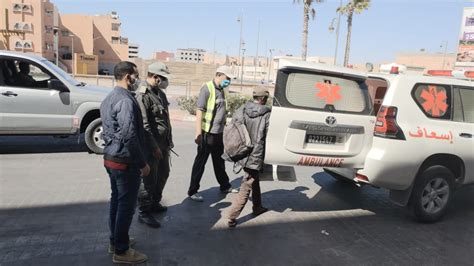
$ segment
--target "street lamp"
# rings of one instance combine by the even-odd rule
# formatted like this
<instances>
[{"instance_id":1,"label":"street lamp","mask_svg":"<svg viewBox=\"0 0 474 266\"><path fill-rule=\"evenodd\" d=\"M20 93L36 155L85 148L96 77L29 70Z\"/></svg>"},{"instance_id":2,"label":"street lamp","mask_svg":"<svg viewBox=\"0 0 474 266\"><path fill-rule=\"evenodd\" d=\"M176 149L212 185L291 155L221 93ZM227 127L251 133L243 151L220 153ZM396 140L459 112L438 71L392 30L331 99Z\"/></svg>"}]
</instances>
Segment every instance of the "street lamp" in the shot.
<instances>
[{"instance_id":1,"label":"street lamp","mask_svg":"<svg viewBox=\"0 0 474 266\"><path fill-rule=\"evenodd\" d=\"M241 13L237 19L237 22L240 23L240 30L239 47L239 52L238 50L239 55L238 60L240 60L240 53L244 44L242 37L243 27L243 11L242 9ZM242 60L240 63L241 68L242 66L243 68L242 64ZM241 78L242 80L242 77Z\"/></svg>"},{"instance_id":2,"label":"street lamp","mask_svg":"<svg viewBox=\"0 0 474 266\"><path fill-rule=\"evenodd\" d=\"M330 33L331 33L335 30L334 23L336 19L337 18L333 18L330 25L328 29Z\"/></svg>"}]
</instances>

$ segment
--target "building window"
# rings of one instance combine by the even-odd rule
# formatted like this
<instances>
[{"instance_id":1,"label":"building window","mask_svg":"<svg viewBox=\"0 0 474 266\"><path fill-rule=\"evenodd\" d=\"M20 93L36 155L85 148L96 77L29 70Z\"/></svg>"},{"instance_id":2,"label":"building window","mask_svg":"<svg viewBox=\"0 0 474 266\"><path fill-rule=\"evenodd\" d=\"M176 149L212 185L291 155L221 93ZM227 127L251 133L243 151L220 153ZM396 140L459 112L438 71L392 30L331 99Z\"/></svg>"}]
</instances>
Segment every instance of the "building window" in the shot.
<instances>
[{"instance_id":1,"label":"building window","mask_svg":"<svg viewBox=\"0 0 474 266\"><path fill-rule=\"evenodd\" d=\"M53 49L53 44L49 43L46 42L44 48L45 51L52 51Z\"/></svg>"},{"instance_id":2,"label":"building window","mask_svg":"<svg viewBox=\"0 0 474 266\"><path fill-rule=\"evenodd\" d=\"M70 32L67 30L62 30L61 33L63 37L69 37L70 36Z\"/></svg>"},{"instance_id":3,"label":"building window","mask_svg":"<svg viewBox=\"0 0 474 266\"><path fill-rule=\"evenodd\" d=\"M52 26L45 26L45 33L52 33L53 29Z\"/></svg>"},{"instance_id":4,"label":"building window","mask_svg":"<svg viewBox=\"0 0 474 266\"><path fill-rule=\"evenodd\" d=\"M46 15L50 17L53 16L54 12L53 10L49 10L45 9L45 11Z\"/></svg>"},{"instance_id":5,"label":"building window","mask_svg":"<svg viewBox=\"0 0 474 266\"><path fill-rule=\"evenodd\" d=\"M181 60L183 60L183 57L181 57Z\"/></svg>"},{"instance_id":6,"label":"building window","mask_svg":"<svg viewBox=\"0 0 474 266\"><path fill-rule=\"evenodd\" d=\"M101 55L105 55L105 51L103 50L99 50L99 54Z\"/></svg>"},{"instance_id":7,"label":"building window","mask_svg":"<svg viewBox=\"0 0 474 266\"><path fill-rule=\"evenodd\" d=\"M120 38L118 37L112 37L112 42L111 40L112 44L116 44L120 43Z\"/></svg>"},{"instance_id":8,"label":"building window","mask_svg":"<svg viewBox=\"0 0 474 266\"><path fill-rule=\"evenodd\" d=\"M112 23L112 31L119 31L120 25L119 23Z\"/></svg>"}]
</instances>

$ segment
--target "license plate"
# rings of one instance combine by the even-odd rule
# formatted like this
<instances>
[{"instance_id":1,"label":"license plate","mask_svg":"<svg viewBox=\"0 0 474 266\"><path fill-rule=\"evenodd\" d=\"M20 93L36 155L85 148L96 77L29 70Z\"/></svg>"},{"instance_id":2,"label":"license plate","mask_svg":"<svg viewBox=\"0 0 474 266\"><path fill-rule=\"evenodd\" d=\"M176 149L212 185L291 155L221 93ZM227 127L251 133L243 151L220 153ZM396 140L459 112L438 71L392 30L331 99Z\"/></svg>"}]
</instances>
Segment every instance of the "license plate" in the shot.
<instances>
[{"instance_id":1,"label":"license plate","mask_svg":"<svg viewBox=\"0 0 474 266\"><path fill-rule=\"evenodd\" d=\"M306 143L321 144L335 144L336 140L336 136L322 135L317 135L309 134L307 135L306 136Z\"/></svg>"}]
</instances>

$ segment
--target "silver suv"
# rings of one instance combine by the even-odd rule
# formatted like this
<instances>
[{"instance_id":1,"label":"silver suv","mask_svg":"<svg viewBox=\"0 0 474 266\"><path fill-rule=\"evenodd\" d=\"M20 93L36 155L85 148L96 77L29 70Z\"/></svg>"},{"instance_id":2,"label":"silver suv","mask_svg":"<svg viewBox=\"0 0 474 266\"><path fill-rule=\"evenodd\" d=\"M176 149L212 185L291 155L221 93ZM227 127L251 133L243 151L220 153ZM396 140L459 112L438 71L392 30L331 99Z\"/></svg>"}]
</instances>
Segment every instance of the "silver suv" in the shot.
<instances>
[{"instance_id":1,"label":"silver suv","mask_svg":"<svg viewBox=\"0 0 474 266\"><path fill-rule=\"evenodd\" d=\"M104 144L101 138L102 126L99 109L101 102L111 89L87 85L77 81L54 64L42 57L36 55L4 51L0 51L0 135L55 135L59 136L84 134L86 143L91 152L102 153Z\"/></svg>"}]
</instances>

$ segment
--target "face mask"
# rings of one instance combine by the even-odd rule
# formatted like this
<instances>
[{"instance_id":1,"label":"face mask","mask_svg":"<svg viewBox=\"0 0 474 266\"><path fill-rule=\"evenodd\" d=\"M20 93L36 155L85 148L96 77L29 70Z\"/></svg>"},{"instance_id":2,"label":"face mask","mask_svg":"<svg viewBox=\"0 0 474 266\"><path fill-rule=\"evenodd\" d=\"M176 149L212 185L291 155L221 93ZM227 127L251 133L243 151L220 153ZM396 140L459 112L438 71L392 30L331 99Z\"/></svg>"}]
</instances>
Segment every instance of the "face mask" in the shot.
<instances>
[{"instance_id":1,"label":"face mask","mask_svg":"<svg viewBox=\"0 0 474 266\"><path fill-rule=\"evenodd\" d=\"M130 81L129 90L131 91L135 91L137 90L140 83L140 80L132 77L131 76Z\"/></svg>"},{"instance_id":2,"label":"face mask","mask_svg":"<svg viewBox=\"0 0 474 266\"><path fill-rule=\"evenodd\" d=\"M161 80L158 85L159 88L163 90L164 90L168 87L169 83L168 80Z\"/></svg>"},{"instance_id":3,"label":"face mask","mask_svg":"<svg viewBox=\"0 0 474 266\"><path fill-rule=\"evenodd\" d=\"M228 80L223 80L222 82L221 80L220 86L221 88L225 88L229 86L230 85L230 81Z\"/></svg>"}]
</instances>

